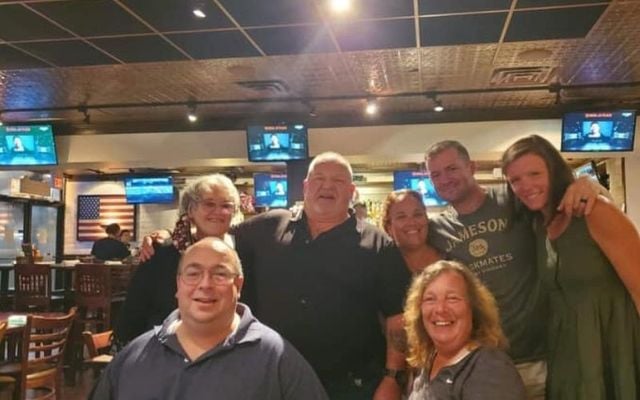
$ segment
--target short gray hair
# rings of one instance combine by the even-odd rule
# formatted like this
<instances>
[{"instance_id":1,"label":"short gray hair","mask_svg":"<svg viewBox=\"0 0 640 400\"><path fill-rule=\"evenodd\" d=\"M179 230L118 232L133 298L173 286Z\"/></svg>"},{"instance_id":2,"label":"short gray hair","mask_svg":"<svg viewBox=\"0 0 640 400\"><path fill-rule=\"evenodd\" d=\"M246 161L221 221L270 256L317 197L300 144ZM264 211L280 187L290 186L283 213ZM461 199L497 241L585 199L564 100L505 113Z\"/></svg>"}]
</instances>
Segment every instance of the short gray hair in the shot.
<instances>
[{"instance_id":1,"label":"short gray hair","mask_svg":"<svg viewBox=\"0 0 640 400\"><path fill-rule=\"evenodd\" d=\"M229 193L234 204L236 214L239 210L240 206L240 197L238 191L232 181L227 176L220 174L213 174L207 176L201 177L190 183L184 189L180 200L179 215L187 214L191 209L195 207L205 193L211 192L211 188L215 186L220 186L225 188Z\"/></svg>"},{"instance_id":2,"label":"short gray hair","mask_svg":"<svg viewBox=\"0 0 640 400\"><path fill-rule=\"evenodd\" d=\"M353 172L352 168L350 164L345 157L338 153L334 152L325 152L316 156L309 165L307 174L306 178L309 178L315 167L320 164L329 163L335 163L344 166L348 171L351 180L353 177Z\"/></svg>"},{"instance_id":3,"label":"short gray hair","mask_svg":"<svg viewBox=\"0 0 640 400\"><path fill-rule=\"evenodd\" d=\"M449 149L455 149L460 157L462 159L470 163L471 159L469 153L466 147L459 142L454 140L444 140L431 145L425 152L425 161Z\"/></svg>"}]
</instances>

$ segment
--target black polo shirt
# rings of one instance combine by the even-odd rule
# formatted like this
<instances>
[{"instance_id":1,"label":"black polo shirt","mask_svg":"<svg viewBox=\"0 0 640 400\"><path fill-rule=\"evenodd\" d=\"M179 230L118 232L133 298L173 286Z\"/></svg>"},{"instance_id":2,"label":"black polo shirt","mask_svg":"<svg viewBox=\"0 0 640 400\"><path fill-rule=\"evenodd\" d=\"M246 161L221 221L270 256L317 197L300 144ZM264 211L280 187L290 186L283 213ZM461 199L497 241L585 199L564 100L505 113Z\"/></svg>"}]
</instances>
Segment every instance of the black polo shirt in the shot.
<instances>
[{"instance_id":1,"label":"black polo shirt","mask_svg":"<svg viewBox=\"0 0 640 400\"><path fill-rule=\"evenodd\" d=\"M304 213L294 216L287 210L274 210L253 218L236 228L236 248L241 258L245 274L245 285L242 295L262 322L272 327L293 344L310 363L325 384L347 376L371 376L379 374L384 366L386 344L380 318L401 313L407 285L407 272L405 264L397 251L390 251L391 239L374 225L358 221L353 215L341 224L312 240Z\"/></svg>"}]
</instances>

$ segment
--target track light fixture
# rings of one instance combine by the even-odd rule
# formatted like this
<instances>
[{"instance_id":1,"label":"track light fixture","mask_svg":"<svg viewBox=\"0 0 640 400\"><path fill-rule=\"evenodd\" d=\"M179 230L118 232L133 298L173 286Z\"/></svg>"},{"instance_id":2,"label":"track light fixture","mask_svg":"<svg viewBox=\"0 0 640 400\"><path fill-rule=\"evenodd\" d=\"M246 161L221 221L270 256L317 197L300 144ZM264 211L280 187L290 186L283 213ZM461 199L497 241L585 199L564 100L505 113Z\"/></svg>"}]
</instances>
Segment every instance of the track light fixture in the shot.
<instances>
[{"instance_id":1,"label":"track light fixture","mask_svg":"<svg viewBox=\"0 0 640 400\"><path fill-rule=\"evenodd\" d=\"M195 17L196 17L201 19L206 18L206 13L204 12L204 8L202 3L197 3L193 5L192 12Z\"/></svg>"},{"instance_id":2,"label":"track light fixture","mask_svg":"<svg viewBox=\"0 0 640 400\"><path fill-rule=\"evenodd\" d=\"M90 124L91 122L91 117L88 108L85 106L80 106L78 109L79 112L83 114L83 122L86 124Z\"/></svg>"},{"instance_id":3,"label":"track light fixture","mask_svg":"<svg viewBox=\"0 0 640 400\"><path fill-rule=\"evenodd\" d=\"M433 110L436 112L440 112L444 111L444 107L442 104L441 100L437 99L434 101L434 105Z\"/></svg>"},{"instance_id":4,"label":"track light fixture","mask_svg":"<svg viewBox=\"0 0 640 400\"><path fill-rule=\"evenodd\" d=\"M432 100L434 104L433 109L434 112L440 112L444 111L444 107L440 99L437 98L437 94L435 93L427 93L426 96L428 99Z\"/></svg>"},{"instance_id":5,"label":"track light fixture","mask_svg":"<svg viewBox=\"0 0 640 400\"><path fill-rule=\"evenodd\" d=\"M377 101L373 99L368 99L367 102L365 109L365 113L368 115L372 116L378 113L379 108L378 105Z\"/></svg>"},{"instance_id":6,"label":"track light fixture","mask_svg":"<svg viewBox=\"0 0 640 400\"><path fill-rule=\"evenodd\" d=\"M197 114L196 113L196 105L194 104L190 104L187 106L188 108L187 118L189 122L193 123L197 122L198 118Z\"/></svg>"},{"instance_id":7,"label":"track light fixture","mask_svg":"<svg viewBox=\"0 0 640 400\"><path fill-rule=\"evenodd\" d=\"M301 101L302 105L306 107L308 111L308 116L312 118L314 118L318 116L315 106L309 101L307 100L303 100Z\"/></svg>"}]
</instances>

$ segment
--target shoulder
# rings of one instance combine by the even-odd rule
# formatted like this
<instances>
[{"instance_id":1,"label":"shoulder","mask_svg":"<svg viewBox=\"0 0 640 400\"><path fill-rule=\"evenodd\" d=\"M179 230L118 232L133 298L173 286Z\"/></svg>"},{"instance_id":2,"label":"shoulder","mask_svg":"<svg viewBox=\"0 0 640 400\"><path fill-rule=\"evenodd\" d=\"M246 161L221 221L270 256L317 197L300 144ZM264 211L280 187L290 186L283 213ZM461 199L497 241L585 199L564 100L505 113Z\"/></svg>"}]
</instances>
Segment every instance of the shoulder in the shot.
<instances>
[{"instance_id":1,"label":"shoulder","mask_svg":"<svg viewBox=\"0 0 640 400\"><path fill-rule=\"evenodd\" d=\"M121 350L117 353L110 365L113 371L112 373L119 374L126 373L128 368L136 368L135 363L144 354L155 348L155 345L160 345L154 329L152 329L137 337L130 342Z\"/></svg>"},{"instance_id":2,"label":"shoulder","mask_svg":"<svg viewBox=\"0 0 640 400\"><path fill-rule=\"evenodd\" d=\"M293 216L290 210L283 209L275 209L252 217L233 228L230 233L236 235L240 235L256 230L267 229L267 227L291 221Z\"/></svg>"},{"instance_id":3,"label":"shoulder","mask_svg":"<svg viewBox=\"0 0 640 400\"><path fill-rule=\"evenodd\" d=\"M495 348L482 346L477 351L477 363L490 364L497 366L503 365L509 367L514 367L513 361L511 359L505 351Z\"/></svg>"}]
</instances>

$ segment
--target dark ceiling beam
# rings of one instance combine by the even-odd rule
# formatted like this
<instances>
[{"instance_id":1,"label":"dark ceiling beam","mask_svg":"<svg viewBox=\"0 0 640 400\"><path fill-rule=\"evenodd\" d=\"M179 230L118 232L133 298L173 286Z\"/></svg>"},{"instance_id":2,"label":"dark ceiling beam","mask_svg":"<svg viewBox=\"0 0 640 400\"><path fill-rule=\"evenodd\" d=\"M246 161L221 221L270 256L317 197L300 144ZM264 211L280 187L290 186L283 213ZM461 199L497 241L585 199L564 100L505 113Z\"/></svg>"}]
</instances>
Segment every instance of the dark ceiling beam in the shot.
<instances>
[{"instance_id":1,"label":"dark ceiling beam","mask_svg":"<svg viewBox=\"0 0 640 400\"><path fill-rule=\"evenodd\" d=\"M424 97L430 97L444 95L460 95L532 91L544 91L555 93L564 90L604 89L604 88L613 89L640 87L640 81L632 81L630 82L619 82L597 83L564 85L560 84L524 86L514 86L444 90L433 90L422 92L409 92L372 95L368 94L360 95L332 96L302 97L284 97L248 99L204 100L189 99L182 101L159 102L117 103L95 104L82 104L65 106L9 108L0 110L0 114L19 112L45 112L78 110L132 108L165 107L171 107L195 105L223 105L246 104L289 103L327 101L363 100L374 98L380 99L389 98Z\"/></svg>"}]
</instances>

